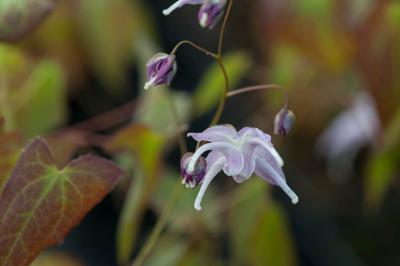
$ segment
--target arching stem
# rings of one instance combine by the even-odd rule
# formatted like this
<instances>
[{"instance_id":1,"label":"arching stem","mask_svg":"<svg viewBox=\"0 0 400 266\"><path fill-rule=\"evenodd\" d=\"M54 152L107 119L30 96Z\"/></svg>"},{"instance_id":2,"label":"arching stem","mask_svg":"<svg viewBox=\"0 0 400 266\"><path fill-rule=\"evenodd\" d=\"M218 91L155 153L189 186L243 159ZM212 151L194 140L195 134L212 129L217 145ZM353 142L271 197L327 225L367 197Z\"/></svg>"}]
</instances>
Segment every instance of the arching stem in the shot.
<instances>
[{"instance_id":1,"label":"arching stem","mask_svg":"<svg viewBox=\"0 0 400 266\"><path fill-rule=\"evenodd\" d=\"M173 49L170 54L173 55L175 55L177 51L181 46L185 45L189 45L198 50L204 53L208 56L215 58L219 57L214 53L192 42L188 40L184 40L182 41L181 41L177 44L176 45Z\"/></svg>"},{"instance_id":2,"label":"arching stem","mask_svg":"<svg viewBox=\"0 0 400 266\"><path fill-rule=\"evenodd\" d=\"M223 45L224 41L224 37L225 31L230 14L233 4L234 0L229 0L228 6L224 18L220 33L219 37L217 55L220 57L222 53Z\"/></svg>"},{"instance_id":3,"label":"arching stem","mask_svg":"<svg viewBox=\"0 0 400 266\"><path fill-rule=\"evenodd\" d=\"M252 92L260 90L272 90L270 89L281 90L284 94L284 108L287 109L288 109L289 101L288 91L283 87L279 85L271 84L267 85L259 85L247 87L228 92L227 95L228 98L246 93Z\"/></svg>"}]
</instances>

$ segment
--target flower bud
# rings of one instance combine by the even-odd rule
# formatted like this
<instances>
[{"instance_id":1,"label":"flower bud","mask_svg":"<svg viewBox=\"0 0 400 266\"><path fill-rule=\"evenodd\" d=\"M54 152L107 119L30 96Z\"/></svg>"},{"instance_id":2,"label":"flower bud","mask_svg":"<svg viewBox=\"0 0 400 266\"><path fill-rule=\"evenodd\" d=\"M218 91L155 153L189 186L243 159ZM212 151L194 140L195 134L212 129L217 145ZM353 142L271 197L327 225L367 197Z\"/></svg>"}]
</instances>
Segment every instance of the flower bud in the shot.
<instances>
[{"instance_id":1,"label":"flower bud","mask_svg":"<svg viewBox=\"0 0 400 266\"><path fill-rule=\"evenodd\" d=\"M159 53L152 57L146 65L147 69L147 81L144 88L147 89L160 85L165 85L163 84L169 85L173 78L176 72L177 67L176 65L175 56L163 53Z\"/></svg>"},{"instance_id":2,"label":"flower bud","mask_svg":"<svg viewBox=\"0 0 400 266\"><path fill-rule=\"evenodd\" d=\"M206 160L201 156L197 161L195 165L194 171L190 172L188 170L188 166L191 159L193 155L193 153L187 153L182 157L181 161L180 170L182 178L183 176L182 184L185 184L187 188L193 188L195 187L203 181L206 171Z\"/></svg>"},{"instance_id":3,"label":"flower bud","mask_svg":"<svg viewBox=\"0 0 400 266\"><path fill-rule=\"evenodd\" d=\"M226 4L226 0L206 0L201 7L199 12L198 15L199 22L202 27L211 29L214 28L222 16Z\"/></svg>"},{"instance_id":4,"label":"flower bud","mask_svg":"<svg viewBox=\"0 0 400 266\"><path fill-rule=\"evenodd\" d=\"M280 110L280 111L275 117L274 129L274 133L277 135L282 135L286 136L289 132L293 126L295 121L295 117L294 113L290 110L286 108L284 108Z\"/></svg>"}]
</instances>

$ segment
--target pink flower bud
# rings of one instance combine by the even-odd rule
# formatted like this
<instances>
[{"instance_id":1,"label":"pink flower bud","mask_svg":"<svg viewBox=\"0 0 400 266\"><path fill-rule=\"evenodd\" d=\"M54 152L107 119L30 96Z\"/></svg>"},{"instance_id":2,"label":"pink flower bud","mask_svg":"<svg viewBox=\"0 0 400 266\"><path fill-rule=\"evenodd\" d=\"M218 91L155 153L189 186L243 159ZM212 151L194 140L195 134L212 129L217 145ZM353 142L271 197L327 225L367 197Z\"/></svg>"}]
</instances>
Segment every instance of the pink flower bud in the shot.
<instances>
[{"instance_id":1,"label":"pink flower bud","mask_svg":"<svg viewBox=\"0 0 400 266\"><path fill-rule=\"evenodd\" d=\"M163 53L159 53L152 57L146 65L147 69L147 81L144 88L147 89L160 85L169 85L173 78L176 72L177 67L176 65L175 56Z\"/></svg>"},{"instance_id":2,"label":"pink flower bud","mask_svg":"<svg viewBox=\"0 0 400 266\"><path fill-rule=\"evenodd\" d=\"M294 113L290 110L286 108L283 108L275 117L274 129L274 133L277 135L282 135L286 136L289 133L293 126L295 121L295 117Z\"/></svg>"}]
</instances>

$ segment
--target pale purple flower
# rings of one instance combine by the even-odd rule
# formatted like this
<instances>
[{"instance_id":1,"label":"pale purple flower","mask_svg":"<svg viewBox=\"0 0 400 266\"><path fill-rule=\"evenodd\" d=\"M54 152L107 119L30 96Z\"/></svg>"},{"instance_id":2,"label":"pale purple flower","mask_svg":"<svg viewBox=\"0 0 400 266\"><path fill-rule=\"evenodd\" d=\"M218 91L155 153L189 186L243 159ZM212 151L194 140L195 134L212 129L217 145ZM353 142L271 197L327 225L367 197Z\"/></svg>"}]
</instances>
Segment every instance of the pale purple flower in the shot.
<instances>
[{"instance_id":1,"label":"pale purple flower","mask_svg":"<svg viewBox=\"0 0 400 266\"><path fill-rule=\"evenodd\" d=\"M190 133L187 135L198 141L202 141L209 142L197 149L191 158L186 169L187 173L194 173L197 162L203 153L210 151L206 158L206 172L199 192L196 198L194 206L196 210L201 210L201 202L206 190L211 182L221 170L227 175L233 177L234 180L239 183L243 182L250 178L254 173L266 181L274 185L281 187L286 194L291 198L294 204L298 202L298 197L286 183L284 174L282 170L283 161L274 147L271 142L271 137L258 129L246 127L237 132L235 128L229 125L219 125L207 129L201 133Z\"/></svg>"},{"instance_id":2,"label":"pale purple flower","mask_svg":"<svg viewBox=\"0 0 400 266\"><path fill-rule=\"evenodd\" d=\"M277 135L282 135L286 136L290 131L293 126L295 121L295 117L294 113L290 110L286 108L284 108L280 110L280 112L275 116L274 127L274 133Z\"/></svg>"},{"instance_id":3,"label":"pale purple flower","mask_svg":"<svg viewBox=\"0 0 400 266\"><path fill-rule=\"evenodd\" d=\"M187 188L193 188L195 187L203 181L206 171L206 162L204 158L202 156L198 159L194 169L195 170L188 174L187 169L188 165L193 155L193 153L187 153L182 157L181 161L180 170L182 178L183 176L182 183L182 184L186 185Z\"/></svg>"},{"instance_id":4,"label":"pale purple flower","mask_svg":"<svg viewBox=\"0 0 400 266\"><path fill-rule=\"evenodd\" d=\"M146 65L147 71L147 81L145 84L144 88L147 89L160 85L169 85L173 78L176 72L177 67L176 65L175 56L163 53L158 53L150 59Z\"/></svg>"},{"instance_id":5,"label":"pale purple flower","mask_svg":"<svg viewBox=\"0 0 400 266\"><path fill-rule=\"evenodd\" d=\"M367 92L363 92L356 95L352 104L348 109L339 115L333 121L318 140L316 146L319 153L326 157L328 161L328 170L331 177L338 181L342 181L351 173L355 157L361 148L374 143L376 138L379 133L381 128L381 124L374 100Z\"/></svg>"},{"instance_id":6,"label":"pale purple flower","mask_svg":"<svg viewBox=\"0 0 400 266\"><path fill-rule=\"evenodd\" d=\"M207 28L211 29L215 27L215 26L221 18L226 4L226 0L206 0L201 7L198 14L199 23L203 28Z\"/></svg>"},{"instance_id":7,"label":"pale purple flower","mask_svg":"<svg viewBox=\"0 0 400 266\"><path fill-rule=\"evenodd\" d=\"M163 14L167 16L173 12L173 11L186 5L197 5L204 4L202 3L206 0L178 0L168 8L164 10L163 9Z\"/></svg>"}]
</instances>

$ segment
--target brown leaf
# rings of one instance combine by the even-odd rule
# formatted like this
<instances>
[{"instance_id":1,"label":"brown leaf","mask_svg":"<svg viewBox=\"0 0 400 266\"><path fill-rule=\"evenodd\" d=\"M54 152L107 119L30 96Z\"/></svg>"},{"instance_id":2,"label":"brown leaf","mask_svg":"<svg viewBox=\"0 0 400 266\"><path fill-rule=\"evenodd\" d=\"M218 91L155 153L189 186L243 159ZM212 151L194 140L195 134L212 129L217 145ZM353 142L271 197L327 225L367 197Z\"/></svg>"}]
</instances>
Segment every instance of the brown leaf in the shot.
<instances>
[{"instance_id":1,"label":"brown leaf","mask_svg":"<svg viewBox=\"0 0 400 266\"><path fill-rule=\"evenodd\" d=\"M86 213L98 203L113 187L123 174L121 170L111 162L92 155L86 155L72 161L62 170L57 169L52 156L46 143L40 139L36 139L28 145L20 157L14 170L4 189L0 199L0 265L5 266L16 265L20 266L29 265L38 254L42 250L61 241L72 227L79 223Z\"/></svg>"},{"instance_id":2,"label":"brown leaf","mask_svg":"<svg viewBox=\"0 0 400 266\"><path fill-rule=\"evenodd\" d=\"M55 0L22 0L8 1L2 0L0 4L0 41L5 40L14 40L24 36L26 34L35 28L50 12L54 7L57 1Z\"/></svg>"}]
</instances>

